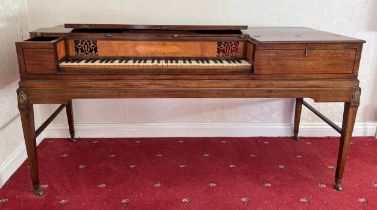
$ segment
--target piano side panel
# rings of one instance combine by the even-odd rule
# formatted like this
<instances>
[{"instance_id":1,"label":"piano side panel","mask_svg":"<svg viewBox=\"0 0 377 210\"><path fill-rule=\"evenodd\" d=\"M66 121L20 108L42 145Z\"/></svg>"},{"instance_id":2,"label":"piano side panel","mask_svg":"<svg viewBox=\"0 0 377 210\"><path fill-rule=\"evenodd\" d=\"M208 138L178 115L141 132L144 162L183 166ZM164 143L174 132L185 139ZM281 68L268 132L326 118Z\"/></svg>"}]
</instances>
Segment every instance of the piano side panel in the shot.
<instances>
[{"instance_id":1,"label":"piano side panel","mask_svg":"<svg viewBox=\"0 0 377 210\"><path fill-rule=\"evenodd\" d=\"M55 53L54 49L24 49L23 51L24 55L26 71L27 74L52 74L56 73L56 70Z\"/></svg>"},{"instance_id":2,"label":"piano side panel","mask_svg":"<svg viewBox=\"0 0 377 210\"><path fill-rule=\"evenodd\" d=\"M236 41L232 42L228 41L219 41L215 42L211 41L132 41L110 40L69 40L69 52L70 56L87 56L110 57L244 57L245 42Z\"/></svg>"},{"instance_id":3,"label":"piano side panel","mask_svg":"<svg viewBox=\"0 0 377 210\"><path fill-rule=\"evenodd\" d=\"M63 39L59 41L58 41L56 45L57 56L59 61L61 61L65 59L67 54L66 51L66 43L64 39Z\"/></svg>"},{"instance_id":4,"label":"piano side panel","mask_svg":"<svg viewBox=\"0 0 377 210\"><path fill-rule=\"evenodd\" d=\"M362 42L361 44L358 45L356 49L357 51L355 59L355 64L353 74L356 78L358 75L359 69L361 58L363 46Z\"/></svg>"},{"instance_id":5,"label":"piano side panel","mask_svg":"<svg viewBox=\"0 0 377 210\"><path fill-rule=\"evenodd\" d=\"M31 38L31 39L16 43L17 47L17 53L19 54L20 74L22 78L26 74L30 75L34 74L37 75L56 74L58 69L58 57L61 57L63 60L65 56L65 46L63 38L46 37L40 37L36 38Z\"/></svg>"},{"instance_id":6,"label":"piano side panel","mask_svg":"<svg viewBox=\"0 0 377 210\"><path fill-rule=\"evenodd\" d=\"M345 74L358 76L355 73L359 61L358 57L359 49L359 44L310 44L277 44L258 45L255 52L254 69L255 74L265 75L280 74L295 74L299 75L308 74L324 74L324 78L328 74Z\"/></svg>"},{"instance_id":7,"label":"piano side panel","mask_svg":"<svg viewBox=\"0 0 377 210\"><path fill-rule=\"evenodd\" d=\"M270 74L289 73L297 73L301 74L314 73L352 73L353 71L354 63L356 52L355 50L350 49L348 50L313 50L306 52L303 50L262 50L257 53L256 58L256 73Z\"/></svg>"},{"instance_id":8,"label":"piano side panel","mask_svg":"<svg viewBox=\"0 0 377 210\"><path fill-rule=\"evenodd\" d=\"M254 45L256 44L252 43L254 42L248 41L246 45L246 60L252 63L253 63L254 59L254 47L255 49Z\"/></svg>"}]
</instances>

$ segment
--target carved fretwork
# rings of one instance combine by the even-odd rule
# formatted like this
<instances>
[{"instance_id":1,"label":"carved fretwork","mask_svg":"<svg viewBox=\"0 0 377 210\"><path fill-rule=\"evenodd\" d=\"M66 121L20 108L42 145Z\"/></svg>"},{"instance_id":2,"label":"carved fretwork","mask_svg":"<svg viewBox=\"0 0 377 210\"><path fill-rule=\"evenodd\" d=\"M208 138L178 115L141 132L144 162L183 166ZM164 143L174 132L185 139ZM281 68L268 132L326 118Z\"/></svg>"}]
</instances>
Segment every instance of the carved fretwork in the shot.
<instances>
[{"instance_id":1,"label":"carved fretwork","mask_svg":"<svg viewBox=\"0 0 377 210\"><path fill-rule=\"evenodd\" d=\"M75 55L82 56L96 56L98 55L97 40L74 40L74 43Z\"/></svg>"},{"instance_id":2,"label":"carved fretwork","mask_svg":"<svg viewBox=\"0 0 377 210\"><path fill-rule=\"evenodd\" d=\"M237 57L238 55L239 46L239 42L218 42L217 45L217 57Z\"/></svg>"}]
</instances>

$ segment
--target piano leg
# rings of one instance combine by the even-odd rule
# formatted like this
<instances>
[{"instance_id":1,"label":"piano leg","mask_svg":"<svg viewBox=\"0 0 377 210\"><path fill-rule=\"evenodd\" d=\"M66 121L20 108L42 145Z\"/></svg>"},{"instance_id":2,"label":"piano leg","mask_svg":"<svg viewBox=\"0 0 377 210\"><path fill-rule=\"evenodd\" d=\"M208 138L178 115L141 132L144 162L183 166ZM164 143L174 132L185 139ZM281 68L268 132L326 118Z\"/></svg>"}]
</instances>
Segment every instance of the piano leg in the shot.
<instances>
[{"instance_id":1,"label":"piano leg","mask_svg":"<svg viewBox=\"0 0 377 210\"><path fill-rule=\"evenodd\" d=\"M71 136L71 140L72 142L76 142L78 140L75 138L74 121L72 106L72 99L71 101L67 103L66 108L67 117L68 121L70 136Z\"/></svg>"},{"instance_id":2,"label":"piano leg","mask_svg":"<svg viewBox=\"0 0 377 210\"><path fill-rule=\"evenodd\" d=\"M296 98L295 109L294 126L294 134L293 138L296 140L300 139L298 137L298 135L300 122L301 114L302 110L303 98Z\"/></svg>"},{"instance_id":3,"label":"piano leg","mask_svg":"<svg viewBox=\"0 0 377 210\"><path fill-rule=\"evenodd\" d=\"M35 129L34 114L33 105L28 102L27 94L23 91L18 91L18 106L20 113L22 124L27 153L29 162L32 181L33 186L34 190L34 194L40 197L43 193L40 187L37 152L36 139Z\"/></svg>"},{"instance_id":4,"label":"piano leg","mask_svg":"<svg viewBox=\"0 0 377 210\"><path fill-rule=\"evenodd\" d=\"M358 103L350 102L346 102L344 108L343 120L342 127L342 132L340 140L338 156L336 171L335 180L335 186L334 184L335 189L339 191L343 190L341 183L345 166L346 160L348 156L350 141L351 141L354 124L358 107Z\"/></svg>"}]
</instances>

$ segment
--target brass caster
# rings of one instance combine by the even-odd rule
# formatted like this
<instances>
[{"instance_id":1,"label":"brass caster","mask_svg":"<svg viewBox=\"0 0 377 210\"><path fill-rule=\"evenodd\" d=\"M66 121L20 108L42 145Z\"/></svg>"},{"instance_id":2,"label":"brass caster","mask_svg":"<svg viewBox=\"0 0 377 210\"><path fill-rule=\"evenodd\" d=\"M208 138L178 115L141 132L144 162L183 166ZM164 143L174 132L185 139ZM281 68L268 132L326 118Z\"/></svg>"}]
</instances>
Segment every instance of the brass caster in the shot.
<instances>
[{"instance_id":1,"label":"brass caster","mask_svg":"<svg viewBox=\"0 0 377 210\"><path fill-rule=\"evenodd\" d=\"M343 186L342 188L341 184L336 183L335 185L334 183L334 188L338 191L343 191Z\"/></svg>"},{"instance_id":2,"label":"brass caster","mask_svg":"<svg viewBox=\"0 0 377 210\"><path fill-rule=\"evenodd\" d=\"M74 142L78 141L77 140L75 137L75 132L73 131L74 132L70 132L71 141Z\"/></svg>"},{"instance_id":3,"label":"brass caster","mask_svg":"<svg viewBox=\"0 0 377 210\"><path fill-rule=\"evenodd\" d=\"M43 191L41 189L39 185L38 186L34 186L34 194L39 197L43 195Z\"/></svg>"},{"instance_id":4,"label":"brass caster","mask_svg":"<svg viewBox=\"0 0 377 210\"><path fill-rule=\"evenodd\" d=\"M73 143L78 141L78 139L76 138L70 138L70 141L73 142Z\"/></svg>"}]
</instances>

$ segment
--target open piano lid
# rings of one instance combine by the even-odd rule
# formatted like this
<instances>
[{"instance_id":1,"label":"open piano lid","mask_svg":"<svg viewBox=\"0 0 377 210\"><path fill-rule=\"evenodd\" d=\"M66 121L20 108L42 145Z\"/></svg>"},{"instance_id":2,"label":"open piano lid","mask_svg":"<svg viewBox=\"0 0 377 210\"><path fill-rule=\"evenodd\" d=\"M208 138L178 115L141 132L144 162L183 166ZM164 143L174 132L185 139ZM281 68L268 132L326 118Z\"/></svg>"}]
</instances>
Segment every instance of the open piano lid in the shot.
<instances>
[{"instance_id":1,"label":"open piano lid","mask_svg":"<svg viewBox=\"0 0 377 210\"><path fill-rule=\"evenodd\" d=\"M168 30L177 31L186 31L184 30L193 31L199 30L202 31L235 31L244 30L248 28L248 26L236 25L142 25L120 24L65 24L64 26L65 28L78 29L110 29L133 30L165 30L170 31Z\"/></svg>"},{"instance_id":2,"label":"open piano lid","mask_svg":"<svg viewBox=\"0 0 377 210\"><path fill-rule=\"evenodd\" d=\"M30 32L30 37L37 37L41 36L48 37L56 37L65 36L71 33L114 33L118 34L123 33L150 34L148 33L157 34L173 33L184 34L189 34L218 35L231 36L238 37L244 33L242 31L248 28L248 26L236 25L142 25L120 24L84 24L77 23L73 24L69 24L61 25L55 27L45 28L40 28Z\"/></svg>"}]
</instances>

